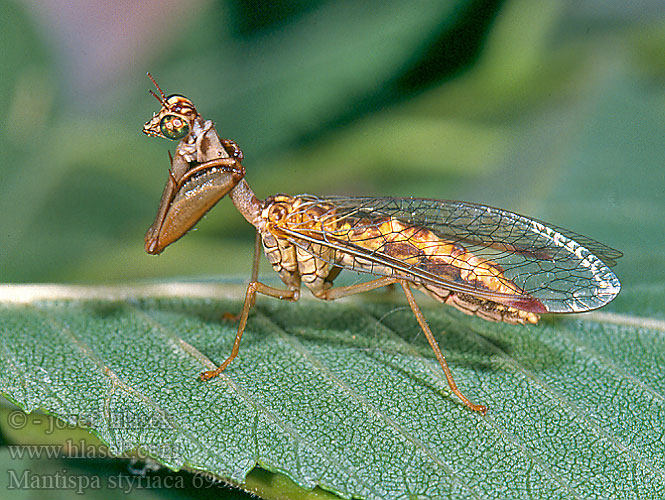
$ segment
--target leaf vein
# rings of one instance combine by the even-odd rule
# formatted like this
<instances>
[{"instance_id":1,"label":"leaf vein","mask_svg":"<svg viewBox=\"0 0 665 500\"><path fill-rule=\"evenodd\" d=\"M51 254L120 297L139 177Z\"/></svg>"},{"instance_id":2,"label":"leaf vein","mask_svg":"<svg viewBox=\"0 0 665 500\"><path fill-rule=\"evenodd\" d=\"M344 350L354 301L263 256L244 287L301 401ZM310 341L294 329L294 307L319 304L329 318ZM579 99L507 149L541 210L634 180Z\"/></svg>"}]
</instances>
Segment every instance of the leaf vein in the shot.
<instances>
[{"instance_id":1,"label":"leaf vein","mask_svg":"<svg viewBox=\"0 0 665 500\"><path fill-rule=\"evenodd\" d=\"M497 355L513 366L513 369L532 381L541 387L555 399L572 411L574 415L599 434L603 436L619 450L623 450L633 459L637 462L642 464L665 480L665 476L660 469L652 465L649 461L642 459L641 455L619 441L611 434L598 425L591 419L587 415L580 407L568 398L563 396L553 389L549 384L539 377L532 371L527 369L517 360L500 349L470 327L469 330L477 341L494 351Z\"/></svg>"},{"instance_id":2,"label":"leaf vein","mask_svg":"<svg viewBox=\"0 0 665 500\"><path fill-rule=\"evenodd\" d=\"M267 320L278 328L280 336L296 350L300 354L313 365L326 377L347 393L351 397L392 428L400 435L436 463L456 482L471 493L474 498L480 499L475 490L459 478L450 465L445 462L437 453L420 440L414 436L387 415L379 411L376 407L355 391L339 377L320 361L317 357L292 335L289 335L282 325L279 325L274 319L269 317L260 311L259 313Z\"/></svg>"},{"instance_id":3,"label":"leaf vein","mask_svg":"<svg viewBox=\"0 0 665 500\"><path fill-rule=\"evenodd\" d=\"M371 487L364 481L338 461L322 448L314 446L308 441L292 426L272 412L267 408L252 397L229 377L222 373L214 379L219 383L224 383L241 397L258 412L264 414L265 416L293 438L295 443L302 442L327 459L330 464L336 466L350 477L355 478L358 485L362 485L368 490L373 491ZM185 341L168 327L150 315L145 311L132 304L137 313L145 317L153 324L158 327L158 331L171 340L176 342L183 352L193 357L199 361L208 369L213 369L217 367L212 361L192 345ZM259 463L255 460L255 466Z\"/></svg>"},{"instance_id":4,"label":"leaf vein","mask_svg":"<svg viewBox=\"0 0 665 500\"><path fill-rule=\"evenodd\" d=\"M482 419L503 436L533 462L537 464L555 481L576 498L581 500L582 498L567 481L543 462L524 444L515 435L499 425L491 416L487 415ZM373 318L396 338L400 340L417 357L422 355L388 325L381 323L380 319L369 313L365 313ZM447 385L447 382L442 372L434 367L432 363L425 363L428 370L437 378Z\"/></svg>"}]
</instances>

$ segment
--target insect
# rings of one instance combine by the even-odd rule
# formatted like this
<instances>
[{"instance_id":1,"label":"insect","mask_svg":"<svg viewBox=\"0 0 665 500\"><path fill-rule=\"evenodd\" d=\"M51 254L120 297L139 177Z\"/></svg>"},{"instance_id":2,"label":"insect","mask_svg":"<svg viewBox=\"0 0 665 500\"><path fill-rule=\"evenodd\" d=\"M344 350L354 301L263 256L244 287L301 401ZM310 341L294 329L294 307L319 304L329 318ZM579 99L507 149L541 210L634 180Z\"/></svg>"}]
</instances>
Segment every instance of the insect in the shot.
<instances>
[{"instance_id":1,"label":"insect","mask_svg":"<svg viewBox=\"0 0 665 500\"><path fill-rule=\"evenodd\" d=\"M293 301L299 300L302 284L318 299L330 300L394 284L400 286L444 373L451 391L471 410L485 414L486 406L473 403L458 389L446 361L414 297L413 288L462 311L488 320L518 324L537 323L541 313L579 313L602 307L618 296L621 284L611 268L622 253L586 237L534 219L492 207L467 202L412 198L275 195L260 201L246 182L242 151L234 141L219 139L212 122L203 119L189 99L180 95L166 96L148 73L160 94L151 93L160 103L161 109L144 126L144 134L178 141L156 219L145 236L145 250L155 255L187 232L219 200L227 194L237 209L257 230L252 276L248 285L231 354L221 365L200 375L201 380L208 380L222 373L238 354L247 319L257 294ZM285 285L285 289L269 286L257 280L260 246ZM350 286L333 287L333 281L343 269L374 275L375 279Z\"/></svg>"}]
</instances>

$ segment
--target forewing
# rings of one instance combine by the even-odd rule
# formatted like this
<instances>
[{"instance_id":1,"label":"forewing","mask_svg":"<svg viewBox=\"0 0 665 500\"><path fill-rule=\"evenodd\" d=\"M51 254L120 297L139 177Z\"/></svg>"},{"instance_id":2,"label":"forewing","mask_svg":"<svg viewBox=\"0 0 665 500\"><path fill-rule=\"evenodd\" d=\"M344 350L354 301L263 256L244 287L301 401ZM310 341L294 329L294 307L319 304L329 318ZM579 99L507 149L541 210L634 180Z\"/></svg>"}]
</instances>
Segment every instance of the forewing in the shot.
<instances>
[{"instance_id":1,"label":"forewing","mask_svg":"<svg viewBox=\"0 0 665 500\"><path fill-rule=\"evenodd\" d=\"M299 195L302 202L296 213L289 214L290 223L315 206L324 225L317 230L300 231L297 224L289 223L282 228L291 242L307 250L310 246L302 241L315 242L355 256L363 265L349 264L342 266L356 271L387 275L398 274L414 281L425 281L447 289L505 303L526 311L563 313L587 311L601 307L611 301L620 292L620 283L610 268L622 254L618 251L578 234L504 210L477 204L455 201L406 198L336 197L320 198L310 195ZM395 220L401 223L393 226L415 228L408 233L423 234L417 229L434 233L441 241L434 250L430 242L426 248L428 257L402 260L395 258L395 251L388 251L388 243L372 248L350 241L327 229L333 221L344 223L358 235L375 233L378 226L385 227L386 220ZM460 279L471 263L489 262L502 272L501 281L509 285L512 290L492 290L469 279ZM449 259L445 266L432 266L432 254L450 252L451 244L458 252L460 248L478 258L463 260ZM458 273L450 273L456 262L460 262ZM367 261L377 264L368 267Z\"/></svg>"}]
</instances>

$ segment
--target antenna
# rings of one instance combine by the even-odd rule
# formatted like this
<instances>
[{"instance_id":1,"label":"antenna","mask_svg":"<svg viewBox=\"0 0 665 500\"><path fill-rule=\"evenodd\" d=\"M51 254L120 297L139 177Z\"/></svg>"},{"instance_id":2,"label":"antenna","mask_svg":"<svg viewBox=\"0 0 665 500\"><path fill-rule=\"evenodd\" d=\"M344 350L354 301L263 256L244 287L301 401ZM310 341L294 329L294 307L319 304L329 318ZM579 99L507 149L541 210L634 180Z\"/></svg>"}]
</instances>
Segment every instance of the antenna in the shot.
<instances>
[{"instance_id":1,"label":"antenna","mask_svg":"<svg viewBox=\"0 0 665 500\"><path fill-rule=\"evenodd\" d=\"M150 72L147 72L147 76L152 82L155 86L159 92L161 96L161 99L154 91L150 90L149 89L149 93L157 99L163 107L167 107L167 101L166 96L153 77Z\"/></svg>"}]
</instances>

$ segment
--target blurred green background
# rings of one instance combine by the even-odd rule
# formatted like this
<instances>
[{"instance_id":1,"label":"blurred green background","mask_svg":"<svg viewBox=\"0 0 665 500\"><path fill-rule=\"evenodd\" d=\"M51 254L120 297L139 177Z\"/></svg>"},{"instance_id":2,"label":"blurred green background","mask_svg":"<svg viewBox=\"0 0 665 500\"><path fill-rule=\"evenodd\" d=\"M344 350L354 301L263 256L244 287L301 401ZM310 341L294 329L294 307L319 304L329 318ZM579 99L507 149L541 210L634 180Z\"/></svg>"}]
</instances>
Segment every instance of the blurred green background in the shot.
<instances>
[{"instance_id":1,"label":"blurred green background","mask_svg":"<svg viewBox=\"0 0 665 500\"><path fill-rule=\"evenodd\" d=\"M260 198L277 193L354 194L416 196L475 201L516 211L583 233L625 252L617 270L625 287L662 285L665 274L665 173L665 9L661 2L587 1L355 1L296 0L276 2L211 1L25 2L0 3L0 105L0 282L121 282L170 277L248 277L254 231L225 199L192 232L157 258L143 253L143 233L152 222L167 173L170 142L144 137L141 125L159 108L144 72L151 71L166 93L182 93L193 100L204 117L213 119L221 136L235 139L245 152L248 181Z\"/></svg>"}]
</instances>

